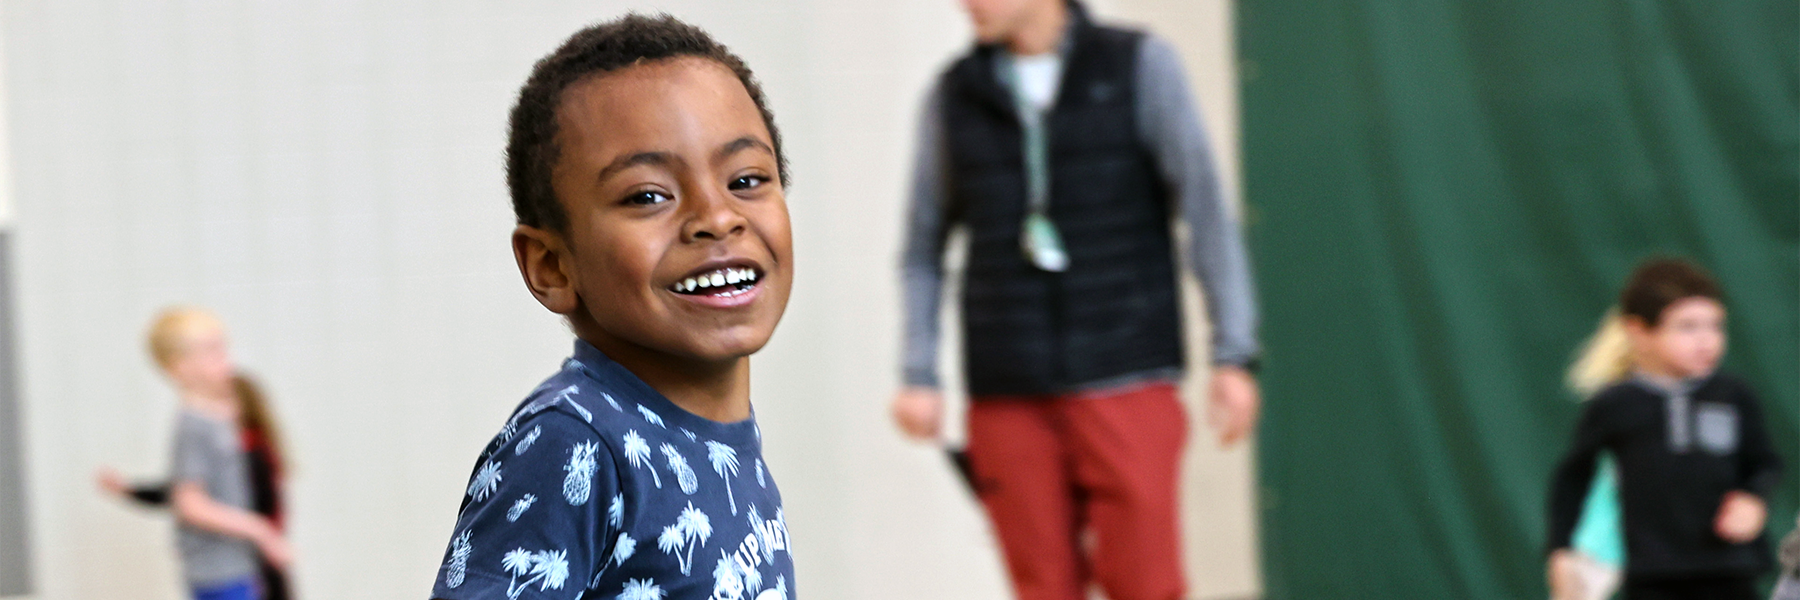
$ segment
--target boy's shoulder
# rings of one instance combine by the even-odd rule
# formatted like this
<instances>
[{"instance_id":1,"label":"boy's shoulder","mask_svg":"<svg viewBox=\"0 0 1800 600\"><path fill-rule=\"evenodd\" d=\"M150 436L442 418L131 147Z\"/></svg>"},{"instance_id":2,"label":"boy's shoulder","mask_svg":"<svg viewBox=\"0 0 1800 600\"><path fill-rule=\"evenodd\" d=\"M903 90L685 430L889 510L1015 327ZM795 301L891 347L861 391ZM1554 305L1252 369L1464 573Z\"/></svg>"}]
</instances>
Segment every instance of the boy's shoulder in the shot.
<instances>
[{"instance_id":1,"label":"boy's shoulder","mask_svg":"<svg viewBox=\"0 0 1800 600\"><path fill-rule=\"evenodd\" d=\"M634 396L633 392L597 372L574 357L564 360L562 368L533 389L514 409L496 437L496 443L504 445L521 436L536 437L547 433L559 436L582 435L596 435L607 436L621 431L630 424L622 419L629 407L638 403L620 399Z\"/></svg>"},{"instance_id":2,"label":"boy's shoulder","mask_svg":"<svg viewBox=\"0 0 1800 600\"><path fill-rule=\"evenodd\" d=\"M1754 391L1748 382L1738 377L1734 374L1722 371L1717 371L1706 381L1698 393L1740 403L1756 403L1757 399Z\"/></svg>"},{"instance_id":3,"label":"boy's shoulder","mask_svg":"<svg viewBox=\"0 0 1800 600\"><path fill-rule=\"evenodd\" d=\"M669 414L671 407L638 379L603 358L585 357L578 354L565 360L561 369L532 390L517 406L495 439L494 451L512 444L512 440L597 436L612 443L639 437L653 439L675 435L691 441L698 439L694 432L682 426L678 415Z\"/></svg>"}]
</instances>

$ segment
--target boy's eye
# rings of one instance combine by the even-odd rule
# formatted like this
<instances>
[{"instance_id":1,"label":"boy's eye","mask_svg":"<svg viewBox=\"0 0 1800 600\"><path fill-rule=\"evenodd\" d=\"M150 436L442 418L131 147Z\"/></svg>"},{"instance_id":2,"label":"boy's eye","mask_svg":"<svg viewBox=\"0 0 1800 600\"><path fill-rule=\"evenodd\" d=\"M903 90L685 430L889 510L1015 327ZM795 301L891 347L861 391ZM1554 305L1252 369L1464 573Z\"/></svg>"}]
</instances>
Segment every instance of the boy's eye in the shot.
<instances>
[{"instance_id":1,"label":"boy's eye","mask_svg":"<svg viewBox=\"0 0 1800 600\"><path fill-rule=\"evenodd\" d=\"M727 188L734 191L750 190L760 186L769 180L761 176L751 175L739 177L731 181Z\"/></svg>"},{"instance_id":2,"label":"boy's eye","mask_svg":"<svg viewBox=\"0 0 1800 600\"><path fill-rule=\"evenodd\" d=\"M629 204L640 205L653 205L662 203L673 199L666 194L654 191L640 191L627 196L624 201Z\"/></svg>"}]
</instances>

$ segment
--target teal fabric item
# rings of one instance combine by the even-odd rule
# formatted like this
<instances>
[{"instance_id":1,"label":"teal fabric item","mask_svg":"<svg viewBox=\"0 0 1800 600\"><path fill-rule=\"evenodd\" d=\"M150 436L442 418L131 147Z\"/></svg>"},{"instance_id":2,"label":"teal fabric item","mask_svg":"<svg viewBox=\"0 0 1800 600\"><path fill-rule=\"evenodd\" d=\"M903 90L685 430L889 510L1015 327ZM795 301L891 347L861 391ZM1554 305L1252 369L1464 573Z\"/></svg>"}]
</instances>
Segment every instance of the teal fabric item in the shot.
<instances>
[{"instance_id":1,"label":"teal fabric item","mask_svg":"<svg viewBox=\"0 0 1800 600\"><path fill-rule=\"evenodd\" d=\"M1610 455L1603 455L1586 500L1572 540L1572 546L1577 550L1608 566L1622 568L1626 559L1622 529L1622 516L1619 504L1615 465Z\"/></svg>"}]
</instances>

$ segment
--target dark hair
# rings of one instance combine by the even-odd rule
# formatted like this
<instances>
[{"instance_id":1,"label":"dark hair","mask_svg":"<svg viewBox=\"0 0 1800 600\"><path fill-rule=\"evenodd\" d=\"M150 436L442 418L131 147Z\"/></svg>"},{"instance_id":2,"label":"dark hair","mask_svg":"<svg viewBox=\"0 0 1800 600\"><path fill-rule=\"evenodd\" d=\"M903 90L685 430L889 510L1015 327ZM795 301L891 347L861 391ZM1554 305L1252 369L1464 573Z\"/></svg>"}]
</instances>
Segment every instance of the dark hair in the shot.
<instances>
[{"instance_id":1,"label":"dark hair","mask_svg":"<svg viewBox=\"0 0 1800 600\"><path fill-rule=\"evenodd\" d=\"M1664 310L1669 306L1683 299L1701 297L1723 302L1721 290L1712 276L1700 267L1685 260L1673 258L1656 258L1645 261L1636 268L1619 297L1619 309L1623 315L1637 317L1651 327L1657 326Z\"/></svg>"},{"instance_id":2,"label":"dark hair","mask_svg":"<svg viewBox=\"0 0 1800 600\"><path fill-rule=\"evenodd\" d=\"M559 48L536 63L511 112L509 140L506 151L507 182L518 223L566 233L567 213L554 194L550 176L559 157L557 111L564 91L589 76L611 72L646 61L691 56L715 61L731 70L741 82L757 108L770 135L778 163L778 177L784 186L788 179L787 161L782 149L781 138L758 82L743 61L700 29L665 14L652 17L633 13L611 21L590 26L573 34Z\"/></svg>"}]
</instances>

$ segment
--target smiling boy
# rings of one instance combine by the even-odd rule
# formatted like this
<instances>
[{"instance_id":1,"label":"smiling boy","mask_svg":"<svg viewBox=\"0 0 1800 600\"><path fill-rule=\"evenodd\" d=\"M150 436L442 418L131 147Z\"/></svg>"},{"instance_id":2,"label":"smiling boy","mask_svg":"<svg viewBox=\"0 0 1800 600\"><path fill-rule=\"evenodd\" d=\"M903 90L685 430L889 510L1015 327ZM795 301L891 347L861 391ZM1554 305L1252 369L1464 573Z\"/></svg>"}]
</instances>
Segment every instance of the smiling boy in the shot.
<instances>
[{"instance_id":1,"label":"smiling boy","mask_svg":"<svg viewBox=\"0 0 1800 600\"><path fill-rule=\"evenodd\" d=\"M508 179L518 223L511 246L527 288L543 307L565 317L578 339L564 367L529 394L476 462L432 595L443 599L546 598L785 600L793 595L794 582L781 497L760 455L761 443L749 401L749 357L767 342L784 310L792 280L791 238L783 191L786 170L778 133L755 78L741 60L700 30L670 17L629 16L581 30L536 65L513 110L507 156Z\"/></svg>"}]
</instances>

